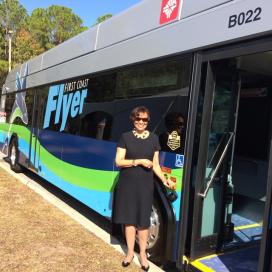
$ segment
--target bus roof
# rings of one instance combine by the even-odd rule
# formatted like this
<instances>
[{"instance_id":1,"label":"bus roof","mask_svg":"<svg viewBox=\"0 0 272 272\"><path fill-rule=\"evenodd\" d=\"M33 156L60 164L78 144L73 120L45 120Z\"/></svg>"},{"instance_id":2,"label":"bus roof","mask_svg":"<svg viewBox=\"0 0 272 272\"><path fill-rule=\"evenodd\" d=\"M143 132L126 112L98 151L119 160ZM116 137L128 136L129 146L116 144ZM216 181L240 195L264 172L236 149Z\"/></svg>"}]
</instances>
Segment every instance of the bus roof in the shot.
<instances>
[{"instance_id":1,"label":"bus roof","mask_svg":"<svg viewBox=\"0 0 272 272\"><path fill-rule=\"evenodd\" d=\"M272 2L268 0L207 0L203 1L195 0L186 1L180 0L144 0L118 15L82 33L17 67L10 72L3 87L3 92L11 92L16 90L16 75L21 78L25 77L26 88L29 88L110 69L164 56L190 51L253 37L259 35L271 33L272 27L270 20L270 12L272 8ZM230 16L236 20L240 19L239 24L229 27ZM245 23L249 9L253 12L250 23ZM241 12L245 15L240 16Z\"/></svg>"}]
</instances>

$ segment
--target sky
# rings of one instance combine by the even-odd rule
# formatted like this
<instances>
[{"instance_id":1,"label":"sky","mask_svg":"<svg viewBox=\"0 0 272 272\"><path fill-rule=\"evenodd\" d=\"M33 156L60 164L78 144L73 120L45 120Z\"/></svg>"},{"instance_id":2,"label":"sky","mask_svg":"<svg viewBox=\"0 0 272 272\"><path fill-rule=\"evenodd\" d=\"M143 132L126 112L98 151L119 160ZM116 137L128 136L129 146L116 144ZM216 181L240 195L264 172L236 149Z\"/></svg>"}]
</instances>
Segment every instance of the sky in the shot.
<instances>
[{"instance_id":1,"label":"sky","mask_svg":"<svg viewBox=\"0 0 272 272\"><path fill-rule=\"evenodd\" d=\"M67 7L72 9L73 13L79 16L83 21L83 25L89 27L95 23L97 18L102 15L110 13L115 15L132 6L136 4L142 0L18 0L24 7L27 11L30 16L33 9L40 8L46 8L52 5L58 5Z\"/></svg>"}]
</instances>

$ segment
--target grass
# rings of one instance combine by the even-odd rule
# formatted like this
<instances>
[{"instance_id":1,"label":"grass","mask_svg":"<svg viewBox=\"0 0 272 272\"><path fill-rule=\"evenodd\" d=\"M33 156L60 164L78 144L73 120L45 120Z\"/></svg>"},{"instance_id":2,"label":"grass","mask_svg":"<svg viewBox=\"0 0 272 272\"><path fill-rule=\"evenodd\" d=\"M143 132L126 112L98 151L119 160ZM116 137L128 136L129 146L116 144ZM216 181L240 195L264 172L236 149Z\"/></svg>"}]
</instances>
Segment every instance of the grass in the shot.
<instances>
[{"instance_id":1,"label":"grass","mask_svg":"<svg viewBox=\"0 0 272 272\"><path fill-rule=\"evenodd\" d=\"M124 256L118 252L53 206L45 201L45 200L0 168L0 271L27 272L75 271L142 271L135 264L131 264L129 268L123 269L121 266L121 262Z\"/></svg>"}]
</instances>

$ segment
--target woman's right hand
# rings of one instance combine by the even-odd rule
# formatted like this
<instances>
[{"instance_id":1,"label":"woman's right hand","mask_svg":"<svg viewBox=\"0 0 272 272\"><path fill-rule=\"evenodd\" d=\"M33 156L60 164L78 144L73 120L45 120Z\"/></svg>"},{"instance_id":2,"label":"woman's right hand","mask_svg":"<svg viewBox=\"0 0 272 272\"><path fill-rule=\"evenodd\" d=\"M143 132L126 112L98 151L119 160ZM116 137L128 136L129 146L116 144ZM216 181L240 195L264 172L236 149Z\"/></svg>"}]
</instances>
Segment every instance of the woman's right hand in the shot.
<instances>
[{"instance_id":1,"label":"woman's right hand","mask_svg":"<svg viewBox=\"0 0 272 272\"><path fill-rule=\"evenodd\" d=\"M153 162L147 159L140 159L140 163L139 161L138 166L139 164L145 167L145 168L149 168L149 169L153 167Z\"/></svg>"}]
</instances>

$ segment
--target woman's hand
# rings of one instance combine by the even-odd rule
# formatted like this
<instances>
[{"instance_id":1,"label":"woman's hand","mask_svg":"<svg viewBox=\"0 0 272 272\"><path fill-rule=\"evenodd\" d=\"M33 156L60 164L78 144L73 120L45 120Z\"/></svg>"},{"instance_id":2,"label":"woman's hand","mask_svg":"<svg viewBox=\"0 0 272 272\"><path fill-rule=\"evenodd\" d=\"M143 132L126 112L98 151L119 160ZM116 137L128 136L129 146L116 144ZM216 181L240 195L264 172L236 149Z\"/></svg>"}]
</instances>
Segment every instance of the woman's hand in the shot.
<instances>
[{"instance_id":1,"label":"woman's hand","mask_svg":"<svg viewBox=\"0 0 272 272\"><path fill-rule=\"evenodd\" d=\"M145 168L149 168L149 169L153 167L153 162L147 159L142 159L138 160L135 161L137 161L137 165L141 165L145 167Z\"/></svg>"},{"instance_id":2,"label":"woman's hand","mask_svg":"<svg viewBox=\"0 0 272 272\"><path fill-rule=\"evenodd\" d=\"M162 171L159 162L159 153L160 152L156 151L153 158L153 170L157 176L158 176L165 186L172 190L176 190L176 183L174 182L166 176L165 175Z\"/></svg>"},{"instance_id":3,"label":"woman's hand","mask_svg":"<svg viewBox=\"0 0 272 272\"><path fill-rule=\"evenodd\" d=\"M165 186L172 190L176 190L176 183L174 182L170 179L168 179L166 178L165 182L163 182Z\"/></svg>"}]
</instances>

